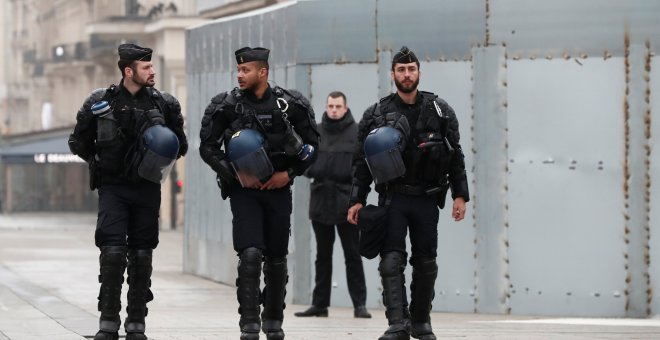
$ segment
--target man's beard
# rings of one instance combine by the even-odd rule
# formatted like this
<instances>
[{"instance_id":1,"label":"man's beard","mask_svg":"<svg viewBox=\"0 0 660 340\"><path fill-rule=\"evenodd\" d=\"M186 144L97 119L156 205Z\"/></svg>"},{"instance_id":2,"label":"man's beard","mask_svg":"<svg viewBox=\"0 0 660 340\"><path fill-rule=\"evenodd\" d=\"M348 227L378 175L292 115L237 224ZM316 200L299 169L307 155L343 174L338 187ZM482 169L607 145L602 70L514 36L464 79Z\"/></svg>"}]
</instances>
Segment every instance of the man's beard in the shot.
<instances>
[{"instance_id":1,"label":"man's beard","mask_svg":"<svg viewBox=\"0 0 660 340\"><path fill-rule=\"evenodd\" d=\"M404 85L400 82L395 79L394 81L396 86L398 90L404 93L411 93L415 91L416 90L419 83L419 79L418 79L409 87L408 87Z\"/></svg>"},{"instance_id":2,"label":"man's beard","mask_svg":"<svg viewBox=\"0 0 660 340\"><path fill-rule=\"evenodd\" d=\"M149 78L142 80L135 76L134 76L131 78L133 82L143 87L153 87L155 84L156 83L152 80L150 83Z\"/></svg>"}]
</instances>

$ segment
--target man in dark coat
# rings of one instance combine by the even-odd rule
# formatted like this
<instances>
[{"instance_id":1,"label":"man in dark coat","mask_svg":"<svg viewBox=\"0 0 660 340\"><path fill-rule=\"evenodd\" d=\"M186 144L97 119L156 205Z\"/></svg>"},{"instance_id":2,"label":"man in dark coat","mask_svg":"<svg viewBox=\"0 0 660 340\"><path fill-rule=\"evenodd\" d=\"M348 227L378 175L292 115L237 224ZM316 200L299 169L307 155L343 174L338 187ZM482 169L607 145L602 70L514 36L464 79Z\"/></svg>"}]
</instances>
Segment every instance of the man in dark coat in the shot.
<instances>
[{"instance_id":1,"label":"man in dark coat","mask_svg":"<svg viewBox=\"0 0 660 340\"><path fill-rule=\"evenodd\" d=\"M359 251L359 230L346 221L351 184L352 157L357 143L357 133L358 127L350 111L346 105L346 97L342 92L336 91L330 93L327 99L326 111L323 115L319 130L321 137L318 158L308 171L307 175L312 178L309 214L316 238L317 254L315 263L316 275L311 308L294 314L300 317L309 317L314 316L327 317L330 303L332 274L332 255L335 236L335 225L341 241L345 259L348 288L354 308L354 318L371 318L365 307L366 297L366 287L362 261Z\"/></svg>"}]
</instances>

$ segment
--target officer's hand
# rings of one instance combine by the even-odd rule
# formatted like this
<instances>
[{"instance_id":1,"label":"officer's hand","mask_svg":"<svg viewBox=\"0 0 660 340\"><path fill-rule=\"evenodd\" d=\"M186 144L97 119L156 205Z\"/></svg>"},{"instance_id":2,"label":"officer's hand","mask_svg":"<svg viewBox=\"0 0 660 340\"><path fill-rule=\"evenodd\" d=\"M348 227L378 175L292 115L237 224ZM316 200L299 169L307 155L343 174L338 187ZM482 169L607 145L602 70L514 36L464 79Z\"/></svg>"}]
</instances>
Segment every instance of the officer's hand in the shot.
<instances>
[{"instance_id":1,"label":"officer's hand","mask_svg":"<svg viewBox=\"0 0 660 340\"><path fill-rule=\"evenodd\" d=\"M287 185L290 181L287 171L279 171L274 173L268 181L261 186L260 190L269 190L281 188Z\"/></svg>"},{"instance_id":2,"label":"officer's hand","mask_svg":"<svg viewBox=\"0 0 660 340\"><path fill-rule=\"evenodd\" d=\"M458 197L454 199L452 211L452 216L455 220L456 221L460 221L464 219L466 211L466 206L465 201L463 197Z\"/></svg>"},{"instance_id":3,"label":"officer's hand","mask_svg":"<svg viewBox=\"0 0 660 340\"><path fill-rule=\"evenodd\" d=\"M347 221L352 224L357 225L358 221L358 214L359 210L364 206L360 203L355 204L349 208L347 216Z\"/></svg>"}]
</instances>

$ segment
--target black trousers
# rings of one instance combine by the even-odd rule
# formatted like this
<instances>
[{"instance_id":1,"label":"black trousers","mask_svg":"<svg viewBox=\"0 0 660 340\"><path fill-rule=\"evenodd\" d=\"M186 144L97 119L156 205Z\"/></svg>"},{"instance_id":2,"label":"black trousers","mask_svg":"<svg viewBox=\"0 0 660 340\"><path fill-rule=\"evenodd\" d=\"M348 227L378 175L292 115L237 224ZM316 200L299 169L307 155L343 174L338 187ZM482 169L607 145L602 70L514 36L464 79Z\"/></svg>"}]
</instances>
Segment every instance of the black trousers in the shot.
<instances>
[{"instance_id":1,"label":"black trousers","mask_svg":"<svg viewBox=\"0 0 660 340\"><path fill-rule=\"evenodd\" d=\"M317 246L317 254L315 264L315 287L313 293L312 305L319 307L327 307L330 305L332 273L332 256L335 237L335 226L326 224L316 221L312 221L312 223L315 234ZM347 285L352 302L355 307L365 305L366 301L366 287L362 259L359 253L359 231L357 227L347 222L335 225L340 238L344 254L346 270Z\"/></svg>"},{"instance_id":2,"label":"black trousers","mask_svg":"<svg viewBox=\"0 0 660 340\"><path fill-rule=\"evenodd\" d=\"M144 180L136 184L107 184L98 189L99 201L99 207L95 238L96 247L111 246L127 246L132 249L155 249L158 243L159 227L159 212L161 200L161 189L160 184Z\"/></svg>"},{"instance_id":3,"label":"black trousers","mask_svg":"<svg viewBox=\"0 0 660 340\"><path fill-rule=\"evenodd\" d=\"M388 210L387 235L382 249L381 254L388 252L395 251L406 254L406 236L409 229L410 231L411 253L411 258L419 256L437 258L437 245L438 237L437 226L439 218L439 210L434 196L420 195L407 195L394 193Z\"/></svg>"},{"instance_id":4,"label":"black trousers","mask_svg":"<svg viewBox=\"0 0 660 340\"><path fill-rule=\"evenodd\" d=\"M238 253L249 247L255 247L263 250L265 256L274 257L285 257L288 253L288 246L290 234L290 218L292 211L292 194L290 186L272 190L259 190L243 188L238 186L233 188L230 198L230 204L233 216L233 240L234 248Z\"/></svg>"}]
</instances>

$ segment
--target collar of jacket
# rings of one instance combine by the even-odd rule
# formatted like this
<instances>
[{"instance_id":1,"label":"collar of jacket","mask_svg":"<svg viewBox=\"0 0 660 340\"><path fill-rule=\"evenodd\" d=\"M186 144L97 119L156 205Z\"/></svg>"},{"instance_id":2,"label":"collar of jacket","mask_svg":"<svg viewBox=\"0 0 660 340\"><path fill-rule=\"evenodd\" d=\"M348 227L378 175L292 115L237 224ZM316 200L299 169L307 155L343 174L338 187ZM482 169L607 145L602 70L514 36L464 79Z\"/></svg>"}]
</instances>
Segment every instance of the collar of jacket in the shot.
<instances>
[{"instance_id":1,"label":"collar of jacket","mask_svg":"<svg viewBox=\"0 0 660 340\"><path fill-rule=\"evenodd\" d=\"M335 120L329 118L326 111L323 113L322 120L322 125L325 130L330 133L338 133L344 130L349 126L355 122L355 121L349 108L345 115L341 119Z\"/></svg>"}]
</instances>

